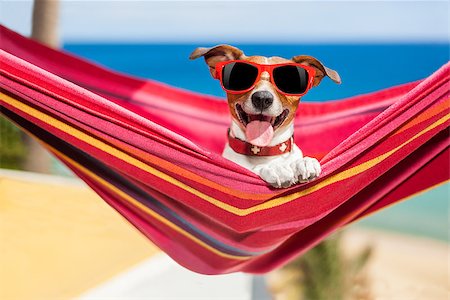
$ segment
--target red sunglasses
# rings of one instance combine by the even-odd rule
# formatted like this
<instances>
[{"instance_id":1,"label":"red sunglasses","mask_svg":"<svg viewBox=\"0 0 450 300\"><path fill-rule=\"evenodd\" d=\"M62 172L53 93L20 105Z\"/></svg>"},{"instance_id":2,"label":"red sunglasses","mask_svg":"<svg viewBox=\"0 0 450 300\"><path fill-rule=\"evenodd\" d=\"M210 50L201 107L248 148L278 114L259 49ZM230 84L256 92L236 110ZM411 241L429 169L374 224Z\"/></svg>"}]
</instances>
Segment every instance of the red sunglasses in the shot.
<instances>
[{"instance_id":1,"label":"red sunglasses","mask_svg":"<svg viewBox=\"0 0 450 300\"><path fill-rule=\"evenodd\" d=\"M302 96L312 87L315 74L314 68L296 63L286 63L270 65L266 65L240 60L232 60L230 61L220 62L216 64L216 69L215 78L220 80L223 89L227 92L233 94L240 94L245 93L253 89L260 78L262 73L266 71L270 74L270 80L279 92L286 95L298 96Z\"/></svg>"}]
</instances>

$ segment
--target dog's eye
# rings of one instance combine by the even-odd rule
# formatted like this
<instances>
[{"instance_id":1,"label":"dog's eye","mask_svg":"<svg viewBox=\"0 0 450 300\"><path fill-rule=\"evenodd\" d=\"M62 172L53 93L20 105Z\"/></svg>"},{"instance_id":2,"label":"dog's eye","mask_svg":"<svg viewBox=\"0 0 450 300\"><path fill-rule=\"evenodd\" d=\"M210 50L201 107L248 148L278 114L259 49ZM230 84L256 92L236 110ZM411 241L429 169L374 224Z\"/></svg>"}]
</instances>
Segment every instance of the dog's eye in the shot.
<instances>
[{"instance_id":1,"label":"dog's eye","mask_svg":"<svg viewBox=\"0 0 450 300\"><path fill-rule=\"evenodd\" d=\"M245 63L235 62L226 65L222 71L222 83L225 88L226 89L234 91L243 91L248 89L252 87L255 82L258 75L258 70L255 66Z\"/></svg>"},{"instance_id":2,"label":"dog's eye","mask_svg":"<svg viewBox=\"0 0 450 300\"><path fill-rule=\"evenodd\" d=\"M305 69L297 66L284 66L273 69L273 79L278 89L285 93L292 94L300 94L305 92L308 86L308 74Z\"/></svg>"}]
</instances>

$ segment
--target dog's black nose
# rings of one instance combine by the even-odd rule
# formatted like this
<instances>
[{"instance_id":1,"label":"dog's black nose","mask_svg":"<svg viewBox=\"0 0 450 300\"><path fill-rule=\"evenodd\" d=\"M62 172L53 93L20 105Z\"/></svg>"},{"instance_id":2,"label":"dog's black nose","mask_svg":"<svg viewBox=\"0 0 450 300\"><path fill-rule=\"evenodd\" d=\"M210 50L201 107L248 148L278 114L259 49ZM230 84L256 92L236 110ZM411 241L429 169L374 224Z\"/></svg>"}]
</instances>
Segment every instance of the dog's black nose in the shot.
<instances>
[{"instance_id":1,"label":"dog's black nose","mask_svg":"<svg viewBox=\"0 0 450 300\"><path fill-rule=\"evenodd\" d=\"M257 91L251 97L254 107L261 110L262 112L265 108L266 109L272 105L273 101L273 96L270 92L266 91Z\"/></svg>"}]
</instances>

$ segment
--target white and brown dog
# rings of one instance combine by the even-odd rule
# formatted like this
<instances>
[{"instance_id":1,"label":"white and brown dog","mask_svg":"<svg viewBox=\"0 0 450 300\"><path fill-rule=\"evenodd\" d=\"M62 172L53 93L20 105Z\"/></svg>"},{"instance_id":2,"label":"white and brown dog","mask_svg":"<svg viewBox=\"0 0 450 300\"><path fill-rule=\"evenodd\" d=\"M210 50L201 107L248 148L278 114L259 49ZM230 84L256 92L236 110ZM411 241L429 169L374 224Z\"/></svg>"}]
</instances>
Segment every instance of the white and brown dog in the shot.
<instances>
[{"instance_id":1,"label":"white and brown dog","mask_svg":"<svg viewBox=\"0 0 450 300\"><path fill-rule=\"evenodd\" d=\"M210 48L198 48L190 55L190 59L195 59L203 56L213 77L221 80L222 86L227 93L228 103L232 117L232 121L229 132L229 141L223 152L224 157L258 174L261 178L274 187L280 188L287 187L300 182L307 182L318 177L322 171L317 159L303 156L302 151L293 143L294 123L294 116L301 97L310 87L317 86L325 76L329 76L335 83L340 83L340 78L337 72L326 67L316 59L310 56L302 55L294 57L290 60L279 57L247 56L238 48L227 45L220 45Z\"/></svg>"}]
</instances>

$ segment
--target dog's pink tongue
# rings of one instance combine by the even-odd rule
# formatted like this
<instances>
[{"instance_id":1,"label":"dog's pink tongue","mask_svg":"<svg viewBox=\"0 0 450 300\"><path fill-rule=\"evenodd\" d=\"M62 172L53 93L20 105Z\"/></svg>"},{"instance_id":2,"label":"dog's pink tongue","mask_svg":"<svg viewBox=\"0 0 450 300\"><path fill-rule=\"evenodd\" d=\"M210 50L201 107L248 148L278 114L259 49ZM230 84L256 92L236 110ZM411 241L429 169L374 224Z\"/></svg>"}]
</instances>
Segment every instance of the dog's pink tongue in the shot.
<instances>
[{"instance_id":1,"label":"dog's pink tongue","mask_svg":"<svg viewBox=\"0 0 450 300\"><path fill-rule=\"evenodd\" d=\"M271 141L274 135L273 128L270 122L264 121L255 120L250 122L246 127L246 137L248 142L259 147L264 147L268 145Z\"/></svg>"}]
</instances>

